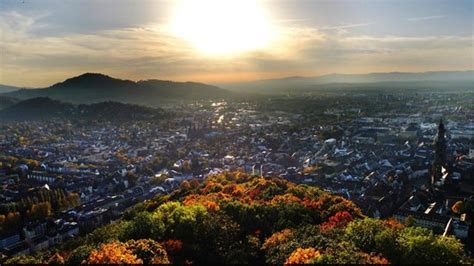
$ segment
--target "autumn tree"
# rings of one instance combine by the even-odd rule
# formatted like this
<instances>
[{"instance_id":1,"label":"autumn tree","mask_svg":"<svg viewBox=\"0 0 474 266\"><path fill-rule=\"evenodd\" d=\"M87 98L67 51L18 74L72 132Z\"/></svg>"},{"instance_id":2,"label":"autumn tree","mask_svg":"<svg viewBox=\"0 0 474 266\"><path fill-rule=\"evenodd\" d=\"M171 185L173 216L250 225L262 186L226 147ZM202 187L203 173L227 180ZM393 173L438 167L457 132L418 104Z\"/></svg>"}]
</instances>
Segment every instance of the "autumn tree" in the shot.
<instances>
[{"instance_id":1,"label":"autumn tree","mask_svg":"<svg viewBox=\"0 0 474 266\"><path fill-rule=\"evenodd\" d=\"M51 203L49 202L40 202L42 203L34 204L32 205L31 209L27 211L27 214L30 219L39 220L43 219L47 217L51 216Z\"/></svg>"},{"instance_id":2,"label":"autumn tree","mask_svg":"<svg viewBox=\"0 0 474 266\"><path fill-rule=\"evenodd\" d=\"M96 229L67 247L66 263L77 264L83 261L93 263L164 263L168 261L177 264L250 264L318 263L333 264L395 264L435 262L461 263L466 262L462 244L454 238L434 235L431 231L412 226L405 226L392 219L383 220L364 217L352 201L332 195L315 187L295 184L283 179L255 177L242 173L224 173L208 176L202 183L195 180L186 181L175 191L138 204L124 215L123 219ZM52 194L45 191L38 199L65 198L69 196L58 191ZM3 213L17 213L17 206L1 205ZM11 215L6 215L5 224ZM39 204L33 199L32 204Z\"/></svg>"},{"instance_id":3,"label":"autumn tree","mask_svg":"<svg viewBox=\"0 0 474 266\"><path fill-rule=\"evenodd\" d=\"M17 255L19 256L14 256L8 259L4 262L5 265L14 264L14 265L21 264L43 264L45 263L42 259L35 256L25 255Z\"/></svg>"},{"instance_id":4,"label":"autumn tree","mask_svg":"<svg viewBox=\"0 0 474 266\"><path fill-rule=\"evenodd\" d=\"M461 208L462 210L463 201L458 201L452 206L451 210L456 214L460 214Z\"/></svg>"},{"instance_id":5,"label":"autumn tree","mask_svg":"<svg viewBox=\"0 0 474 266\"><path fill-rule=\"evenodd\" d=\"M317 249L309 247L311 248L297 248L288 258L285 263L286 264L305 264L320 257L321 256L320 252Z\"/></svg>"},{"instance_id":6,"label":"autumn tree","mask_svg":"<svg viewBox=\"0 0 474 266\"><path fill-rule=\"evenodd\" d=\"M109 242L111 243L102 244L99 248L92 251L84 263L91 264L142 264L143 260L139 259L131 250L127 249L126 245L120 242Z\"/></svg>"},{"instance_id":7,"label":"autumn tree","mask_svg":"<svg viewBox=\"0 0 474 266\"><path fill-rule=\"evenodd\" d=\"M166 252L164 248L157 242L153 240L149 239L141 239L139 240L130 240L125 243L126 248L129 250L146 264L152 263L153 264L168 264L170 263Z\"/></svg>"}]
</instances>

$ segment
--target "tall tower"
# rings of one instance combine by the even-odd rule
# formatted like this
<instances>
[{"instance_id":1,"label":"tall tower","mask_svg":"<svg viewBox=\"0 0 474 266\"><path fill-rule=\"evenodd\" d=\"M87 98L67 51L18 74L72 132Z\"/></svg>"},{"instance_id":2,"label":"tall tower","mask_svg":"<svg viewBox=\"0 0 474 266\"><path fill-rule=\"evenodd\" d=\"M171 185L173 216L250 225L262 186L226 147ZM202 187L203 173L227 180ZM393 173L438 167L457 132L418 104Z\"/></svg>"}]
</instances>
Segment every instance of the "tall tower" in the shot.
<instances>
[{"instance_id":1,"label":"tall tower","mask_svg":"<svg viewBox=\"0 0 474 266\"><path fill-rule=\"evenodd\" d=\"M438 132L433 144L434 146L434 159L432 167L430 185L432 185L436 182L448 176L447 172L449 169L448 165L447 150L446 131L443 123L441 119L438 128Z\"/></svg>"}]
</instances>

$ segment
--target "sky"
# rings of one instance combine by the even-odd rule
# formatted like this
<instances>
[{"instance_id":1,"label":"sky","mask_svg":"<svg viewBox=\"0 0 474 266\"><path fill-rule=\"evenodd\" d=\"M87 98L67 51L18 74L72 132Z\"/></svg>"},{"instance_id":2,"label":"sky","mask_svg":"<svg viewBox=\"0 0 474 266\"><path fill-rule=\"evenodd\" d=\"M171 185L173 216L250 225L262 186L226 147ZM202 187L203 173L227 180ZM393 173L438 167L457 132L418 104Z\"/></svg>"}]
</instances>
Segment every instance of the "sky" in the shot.
<instances>
[{"instance_id":1,"label":"sky","mask_svg":"<svg viewBox=\"0 0 474 266\"><path fill-rule=\"evenodd\" d=\"M0 84L28 87L43 87L86 72L102 73L115 77L134 80L155 79L204 82L214 84L291 76L315 76L333 73L414 72L445 70L474 70L474 0L268 0L264 1L246 0L142 0L0 0Z\"/></svg>"}]
</instances>

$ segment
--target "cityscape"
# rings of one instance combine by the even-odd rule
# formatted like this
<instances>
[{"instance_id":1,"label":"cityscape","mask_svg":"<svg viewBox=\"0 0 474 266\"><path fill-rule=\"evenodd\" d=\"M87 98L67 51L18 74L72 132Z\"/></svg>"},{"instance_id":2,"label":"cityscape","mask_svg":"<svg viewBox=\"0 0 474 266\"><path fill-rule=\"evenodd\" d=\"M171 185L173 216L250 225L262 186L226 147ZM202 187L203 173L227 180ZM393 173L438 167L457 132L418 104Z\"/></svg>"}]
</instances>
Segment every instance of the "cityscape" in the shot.
<instances>
[{"instance_id":1,"label":"cityscape","mask_svg":"<svg viewBox=\"0 0 474 266\"><path fill-rule=\"evenodd\" d=\"M14 43L6 30L0 58L0 84L18 78L18 86L0 85L0 264L170 264L363 264L447 263L470 264L474 263L474 93L473 48L469 47L470 66L457 68L466 70L378 71L360 73L261 78L232 81L171 81L167 79L137 78L94 67L92 72L55 77L53 69L33 87L27 77L12 73L9 52ZM254 43L233 43L211 38L215 46L196 41L193 34L189 40L204 53L243 53L242 49L263 49L263 39ZM181 16L190 16L192 9L221 4L205 0L200 6L190 4L179 13L180 36L188 36L191 28L203 36L208 36L197 28L209 26L204 20L194 27L183 22ZM0 21L0 28L23 15L17 8L30 2L6 1L4 14L11 14ZM246 37L271 32L256 18L252 25L259 28ZM249 10L250 6L240 6L231 0L234 10ZM472 2L467 18L472 19ZM411 21L438 19L429 17ZM91 7L101 1L90 1Z\"/></svg>"}]
</instances>

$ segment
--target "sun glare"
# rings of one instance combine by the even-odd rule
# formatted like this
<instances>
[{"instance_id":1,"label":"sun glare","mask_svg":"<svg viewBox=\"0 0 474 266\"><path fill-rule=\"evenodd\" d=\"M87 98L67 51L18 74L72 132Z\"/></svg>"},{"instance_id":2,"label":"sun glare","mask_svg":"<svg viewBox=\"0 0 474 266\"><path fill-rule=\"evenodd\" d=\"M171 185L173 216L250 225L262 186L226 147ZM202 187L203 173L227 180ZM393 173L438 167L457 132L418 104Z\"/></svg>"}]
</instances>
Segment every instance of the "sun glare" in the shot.
<instances>
[{"instance_id":1,"label":"sun glare","mask_svg":"<svg viewBox=\"0 0 474 266\"><path fill-rule=\"evenodd\" d=\"M172 31L178 36L191 44L200 51L206 54L235 54L249 51L262 49L268 46L272 37L273 33L266 16L260 4L254 0L181 0L177 7L171 26Z\"/></svg>"}]
</instances>

